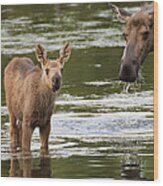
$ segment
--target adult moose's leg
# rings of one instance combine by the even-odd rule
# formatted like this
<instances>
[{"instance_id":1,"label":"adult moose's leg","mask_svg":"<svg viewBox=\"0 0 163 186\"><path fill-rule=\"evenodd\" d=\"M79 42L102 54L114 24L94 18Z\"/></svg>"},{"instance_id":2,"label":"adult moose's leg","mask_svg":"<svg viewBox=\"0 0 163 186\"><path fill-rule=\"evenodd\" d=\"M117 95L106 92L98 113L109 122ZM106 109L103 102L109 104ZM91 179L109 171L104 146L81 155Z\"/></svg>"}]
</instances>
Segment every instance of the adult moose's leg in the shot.
<instances>
[{"instance_id":1,"label":"adult moose's leg","mask_svg":"<svg viewBox=\"0 0 163 186\"><path fill-rule=\"evenodd\" d=\"M50 120L47 125L43 127L40 127L40 134L41 148L41 153L49 154L48 153L48 141L51 127L50 126Z\"/></svg>"},{"instance_id":2,"label":"adult moose's leg","mask_svg":"<svg viewBox=\"0 0 163 186\"><path fill-rule=\"evenodd\" d=\"M31 140L33 131L33 129L30 125L30 122L24 119L22 123L22 149L23 155L29 155L30 153Z\"/></svg>"}]
</instances>

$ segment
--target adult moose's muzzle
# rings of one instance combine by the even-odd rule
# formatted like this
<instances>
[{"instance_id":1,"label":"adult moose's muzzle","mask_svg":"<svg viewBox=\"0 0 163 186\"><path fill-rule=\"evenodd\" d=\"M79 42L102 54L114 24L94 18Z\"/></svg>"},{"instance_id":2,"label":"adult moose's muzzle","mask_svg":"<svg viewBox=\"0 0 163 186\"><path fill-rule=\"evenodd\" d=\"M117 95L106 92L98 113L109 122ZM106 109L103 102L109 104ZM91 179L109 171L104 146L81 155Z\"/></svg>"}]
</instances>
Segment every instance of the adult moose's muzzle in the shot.
<instances>
[{"instance_id":1,"label":"adult moose's muzzle","mask_svg":"<svg viewBox=\"0 0 163 186\"><path fill-rule=\"evenodd\" d=\"M128 82L134 82L138 77L138 72L140 67L140 63L139 58L136 51L137 51L137 43L133 42L135 41L131 41L129 42L128 42L124 50L123 55L121 59L120 71L119 72L119 78L121 81Z\"/></svg>"},{"instance_id":2,"label":"adult moose's muzzle","mask_svg":"<svg viewBox=\"0 0 163 186\"><path fill-rule=\"evenodd\" d=\"M127 63L123 63L122 61L120 68L119 74L119 78L121 81L128 82L135 82L135 81L138 77L139 65L135 62Z\"/></svg>"}]
</instances>

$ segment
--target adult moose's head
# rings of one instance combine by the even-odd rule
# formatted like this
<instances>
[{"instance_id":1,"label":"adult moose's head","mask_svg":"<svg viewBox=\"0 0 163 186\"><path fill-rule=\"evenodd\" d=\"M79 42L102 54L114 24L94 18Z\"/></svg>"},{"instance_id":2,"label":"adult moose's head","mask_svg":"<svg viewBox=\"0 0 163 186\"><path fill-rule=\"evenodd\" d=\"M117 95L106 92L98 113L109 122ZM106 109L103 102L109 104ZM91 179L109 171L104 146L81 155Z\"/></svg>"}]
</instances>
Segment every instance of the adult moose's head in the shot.
<instances>
[{"instance_id":1,"label":"adult moose's head","mask_svg":"<svg viewBox=\"0 0 163 186\"><path fill-rule=\"evenodd\" d=\"M121 63L119 73L119 78L121 81L128 82L135 82L135 80L137 80L139 73L140 68L149 52L153 51L154 47L154 27L153 29L154 22L154 18L153 3L149 5L145 4L141 9L141 10L136 13L133 14L122 8L117 7L116 5L110 4L108 5L111 6L112 10L116 15L118 19L121 23L125 23L125 29L123 33L126 44L121 60Z\"/></svg>"}]
</instances>

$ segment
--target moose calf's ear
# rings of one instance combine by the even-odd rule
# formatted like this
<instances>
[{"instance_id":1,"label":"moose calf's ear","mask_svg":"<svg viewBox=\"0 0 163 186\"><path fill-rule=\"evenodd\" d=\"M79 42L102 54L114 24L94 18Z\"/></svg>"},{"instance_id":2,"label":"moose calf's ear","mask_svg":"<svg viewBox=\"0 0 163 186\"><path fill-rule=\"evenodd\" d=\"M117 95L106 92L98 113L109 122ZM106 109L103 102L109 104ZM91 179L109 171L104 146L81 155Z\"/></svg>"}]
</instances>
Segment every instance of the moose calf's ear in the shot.
<instances>
[{"instance_id":1,"label":"moose calf's ear","mask_svg":"<svg viewBox=\"0 0 163 186\"><path fill-rule=\"evenodd\" d=\"M39 62L44 65L46 64L47 58L47 53L45 49L42 45L38 44L39 45L36 45L35 49L36 47L36 57Z\"/></svg>"},{"instance_id":2,"label":"moose calf's ear","mask_svg":"<svg viewBox=\"0 0 163 186\"><path fill-rule=\"evenodd\" d=\"M60 63L63 65L67 62L70 57L71 53L71 47L69 43L66 43L62 49L61 49L59 53L60 57L59 55L60 61Z\"/></svg>"}]
</instances>

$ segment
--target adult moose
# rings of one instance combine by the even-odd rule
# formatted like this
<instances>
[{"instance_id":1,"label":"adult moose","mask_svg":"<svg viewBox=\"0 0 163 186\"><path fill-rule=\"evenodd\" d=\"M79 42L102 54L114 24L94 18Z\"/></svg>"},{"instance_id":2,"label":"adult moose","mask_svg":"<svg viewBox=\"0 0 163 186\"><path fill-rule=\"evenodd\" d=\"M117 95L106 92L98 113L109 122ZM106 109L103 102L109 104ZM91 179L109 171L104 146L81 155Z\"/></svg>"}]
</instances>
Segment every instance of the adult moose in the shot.
<instances>
[{"instance_id":1,"label":"adult moose","mask_svg":"<svg viewBox=\"0 0 163 186\"><path fill-rule=\"evenodd\" d=\"M137 79L139 75L139 71L141 66L144 62L149 52L152 52L154 49L154 16L153 3L149 5L147 5L147 4L143 6L139 12L132 14L129 12L112 4L109 4L116 15L119 21L126 24L126 26L123 34L126 41L126 45L122 55L120 69L119 74L119 78L121 81L128 82L135 82Z\"/></svg>"},{"instance_id":2,"label":"adult moose","mask_svg":"<svg viewBox=\"0 0 163 186\"><path fill-rule=\"evenodd\" d=\"M37 59L41 64L41 68L35 66L31 59L24 57L17 57L13 58L7 66L5 70L5 75L4 82L6 94L6 100L9 113L10 125L10 136L12 148L15 150L19 142L24 154L29 154L30 150L32 134L34 129L39 126L40 134L41 147L44 152L48 152L48 141L50 130L50 120L53 110L56 93L60 88L61 84L62 76L62 71L65 64L68 60L70 56L71 52L71 48L69 44L67 44L60 50L59 57L55 60L50 60L47 55L45 48L41 45L36 45L36 55Z\"/></svg>"}]
</instances>

